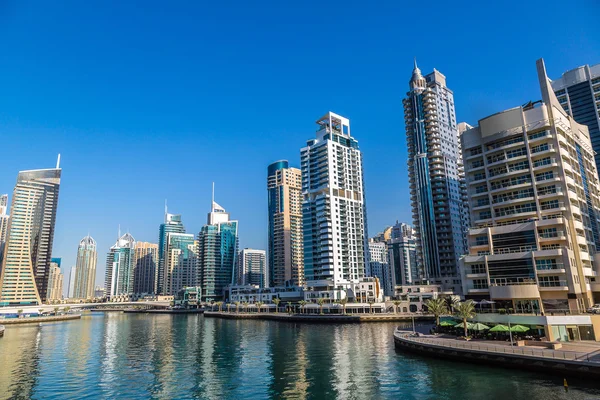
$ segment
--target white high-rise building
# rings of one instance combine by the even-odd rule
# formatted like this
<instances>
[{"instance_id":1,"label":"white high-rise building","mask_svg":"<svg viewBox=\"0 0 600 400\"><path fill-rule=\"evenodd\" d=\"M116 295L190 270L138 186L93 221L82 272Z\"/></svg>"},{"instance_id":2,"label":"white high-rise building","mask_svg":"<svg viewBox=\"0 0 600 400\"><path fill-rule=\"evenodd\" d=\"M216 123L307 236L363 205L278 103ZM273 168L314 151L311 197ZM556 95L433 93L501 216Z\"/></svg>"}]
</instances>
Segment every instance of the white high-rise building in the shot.
<instances>
[{"instance_id":1,"label":"white high-rise building","mask_svg":"<svg viewBox=\"0 0 600 400\"><path fill-rule=\"evenodd\" d=\"M105 280L106 296L111 297L130 294L134 294L134 272L135 250L136 241L131 234L127 233L119 237L115 244L111 247L107 257Z\"/></svg>"},{"instance_id":2,"label":"white high-rise building","mask_svg":"<svg viewBox=\"0 0 600 400\"><path fill-rule=\"evenodd\" d=\"M237 285L256 285L262 288L268 287L268 277L266 259L266 252L263 250L259 250L246 248L239 251L238 256L236 270L234 280Z\"/></svg>"},{"instance_id":3,"label":"white high-rise building","mask_svg":"<svg viewBox=\"0 0 600 400\"><path fill-rule=\"evenodd\" d=\"M9 218L8 211L8 194L3 194L0 198L0 263L2 262L4 250L5 245L8 231Z\"/></svg>"},{"instance_id":4,"label":"white high-rise building","mask_svg":"<svg viewBox=\"0 0 600 400\"><path fill-rule=\"evenodd\" d=\"M89 235L88 235L79 242L76 264L75 286L74 287L73 297L79 299L88 299L94 297L94 289L96 276L97 253L95 240Z\"/></svg>"},{"instance_id":5,"label":"white high-rise building","mask_svg":"<svg viewBox=\"0 0 600 400\"><path fill-rule=\"evenodd\" d=\"M69 273L69 279L67 291L67 298L74 298L75 294L76 271L76 266L72 266Z\"/></svg>"},{"instance_id":6,"label":"white high-rise building","mask_svg":"<svg viewBox=\"0 0 600 400\"><path fill-rule=\"evenodd\" d=\"M358 141L351 136L349 120L330 111L316 122L318 126L315 139L307 140L307 146L301 149L301 163L303 194L303 225L305 277L309 286L330 287L338 287L355 282L366 275L367 242L365 196L363 182L362 156L358 146Z\"/></svg>"},{"instance_id":7,"label":"white high-rise building","mask_svg":"<svg viewBox=\"0 0 600 400\"><path fill-rule=\"evenodd\" d=\"M459 276L458 266L460 258L466 251L466 230L469 224L465 196L464 174L452 91L447 87L445 76L436 70L424 77L415 62L410 84L410 90L403 101L408 151L408 166L413 219L417 242L417 261L420 266L420 278L435 283L443 284L447 289L460 290L460 285L455 284Z\"/></svg>"},{"instance_id":8,"label":"white high-rise building","mask_svg":"<svg viewBox=\"0 0 600 400\"><path fill-rule=\"evenodd\" d=\"M385 288L390 285L386 284L386 277L389 277L389 261L387 245L385 242L378 242L371 238L368 243L369 255L367 276L379 278L379 281L384 290L385 295L392 295L385 292Z\"/></svg>"}]
</instances>

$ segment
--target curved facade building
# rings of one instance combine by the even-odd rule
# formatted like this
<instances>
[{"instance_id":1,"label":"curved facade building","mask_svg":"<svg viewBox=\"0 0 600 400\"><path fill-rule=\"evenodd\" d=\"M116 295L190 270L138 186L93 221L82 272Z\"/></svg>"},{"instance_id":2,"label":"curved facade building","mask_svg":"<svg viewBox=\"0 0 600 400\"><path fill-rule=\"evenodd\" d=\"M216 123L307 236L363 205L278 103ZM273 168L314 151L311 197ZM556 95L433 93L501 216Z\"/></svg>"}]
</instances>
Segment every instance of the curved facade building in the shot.
<instances>
[{"instance_id":1,"label":"curved facade building","mask_svg":"<svg viewBox=\"0 0 600 400\"><path fill-rule=\"evenodd\" d=\"M90 236L88 235L80 241L77 254L75 280L74 291L74 298L79 299L86 299L94 297L94 291L96 274L97 256L96 241Z\"/></svg>"}]
</instances>

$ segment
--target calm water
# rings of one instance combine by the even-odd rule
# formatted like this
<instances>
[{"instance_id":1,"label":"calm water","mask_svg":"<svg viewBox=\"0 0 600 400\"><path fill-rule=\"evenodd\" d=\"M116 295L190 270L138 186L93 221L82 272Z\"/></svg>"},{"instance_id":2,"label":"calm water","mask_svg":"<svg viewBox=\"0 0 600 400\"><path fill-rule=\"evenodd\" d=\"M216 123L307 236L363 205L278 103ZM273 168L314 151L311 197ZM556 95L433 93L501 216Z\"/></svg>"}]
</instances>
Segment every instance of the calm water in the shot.
<instances>
[{"instance_id":1,"label":"calm water","mask_svg":"<svg viewBox=\"0 0 600 400\"><path fill-rule=\"evenodd\" d=\"M600 399L600 389L592 383L570 381L570 393L563 392L562 379L517 371L483 367L406 355L394 349L392 335L394 324L332 325L307 325L266 321L243 321L212 319L197 315L181 316L109 313L86 316L82 320L33 326L9 327L0 342L0 398L33 399L138 399L145 398L168 399L202 398L211 399L252 399L275 398L312 399L529 399Z\"/></svg>"}]
</instances>

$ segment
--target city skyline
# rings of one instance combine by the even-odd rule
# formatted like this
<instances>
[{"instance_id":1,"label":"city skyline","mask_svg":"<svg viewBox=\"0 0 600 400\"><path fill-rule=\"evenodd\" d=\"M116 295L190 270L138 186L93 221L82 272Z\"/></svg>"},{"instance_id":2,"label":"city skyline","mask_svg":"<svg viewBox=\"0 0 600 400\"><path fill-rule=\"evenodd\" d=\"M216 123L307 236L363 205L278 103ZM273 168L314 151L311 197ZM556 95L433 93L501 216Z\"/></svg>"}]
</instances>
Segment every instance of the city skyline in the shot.
<instances>
[{"instance_id":1,"label":"city skyline","mask_svg":"<svg viewBox=\"0 0 600 400\"><path fill-rule=\"evenodd\" d=\"M189 88L201 101L186 96L171 107L161 97L175 98L180 91L181 78L164 79L155 87L155 77L174 73L173 65L145 66L149 71L124 82L140 69L132 57L143 59L149 50L167 51L168 44L180 38L180 29L165 36L166 44L134 36L141 44L115 68L110 66L112 51L122 55L131 49L118 40L98 39L76 64L69 65L67 86L64 75L58 73L70 51L81 48L81 40L91 40L108 15L101 13L92 21L78 24L78 35L73 35L68 23L61 32L50 29L47 21L61 25L60 9L23 10L14 6L7 14L2 28L20 37L18 46L8 46L5 56L13 61L0 67L6 100L1 100L0 131L11 147L0 175L0 193L11 193L16 172L51 164L57 152L63 152L64 181L58 213L53 256L63 258L64 274L75 263L77 242L89 232L97 240L99 253L104 255L117 238L116 233L119 223L139 240L156 243L164 199L169 199L170 208L183 216L188 232L199 232L206 212L199 207L210 195L210 182L216 181L221 204L240 220L240 247L267 249L267 218L264 167L279 159L289 159L291 167L299 167L299 149L313 132L314 117L330 109L351 119L364 156L369 229L373 234L396 220L411 223L406 166L406 150L402 121L391 130L381 113L402 120L401 100L406 91L406 78L415 55L423 71L442 70L455 94L457 121L477 122L481 118L529 99L539 99L532 63L543 55L551 78L557 79L579 65L600 63L600 49L591 33L581 40L582 32L592 33L599 28L591 23L593 12L581 12L581 8L564 10L566 17L576 17L582 24L567 32L551 32L547 41L537 41L536 51L516 44L537 34L518 23L496 50L496 56L480 56L467 66L455 60L486 44L485 35L472 35L472 30L485 29L481 13L461 10L461 17L472 20L468 27L456 26L447 36L448 43L459 43L431 54L421 43L396 43L406 28L397 24L397 17L411 11L410 5L384 5L384 24L367 23L359 34L346 32L347 38L328 30L339 43L335 56L350 58L335 78L350 83L338 91L315 92L330 80L313 69L314 60L323 51L312 35L290 50L279 41L253 54L250 40L242 39L238 47L248 59L243 68L220 73L205 90L199 90L207 82L201 76L211 76L230 61L227 51L217 51L213 63L202 69L196 68L204 58L183 59L176 50L165 54L195 73ZM216 147L232 149L235 168L216 168ZM111 35L131 35L125 24L130 11L123 7L116 17ZM115 147L108 153L104 147L116 136L138 145L134 154ZM193 189L172 177L180 170L194 168ZM141 17L139 31L145 34L159 17L158 12ZM521 5L541 18L553 8L541 3ZM61 43L57 58L53 46L31 49L44 32L47 41ZM308 29L299 25L297 33L277 24L276 29L283 29L283 38L294 39ZM345 13L349 24L357 28L358 8L349 6ZM44 72L30 69L35 63L28 51L49 63ZM276 7L261 17L272 21L285 10ZM31 17L36 28L25 34L22 18ZM161 163L156 162L157 153L167 146L178 150L161 156ZM328 26L327 18L310 16L312 24ZM269 109L270 124L253 116ZM280 56L266 58L272 65L261 71L264 57L271 52ZM290 95L283 101L275 95L283 86ZM448 6L442 6L446 18L458 18ZM96 283L101 283L105 265L100 261ZM223 122L229 113L237 113L239 121ZM75 7L68 16L69 21L84 11ZM238 10L230 17L233 25L242 18ZM391 39L375 43L387 30ZM307 11L300 11L294 22L308 16ZM113 107L109 98L125 97ZM183 19L181 27L192 26L191 20ZM185 67L183 80L193 76ZM98 68L90 62L100 55ZM198 45L194 50L215 51ZM101 85L89 81L98 76ZM516 83L506 89L507 79ZM42 15L57 17L43 21ZM116 190L106 191L114 183Z\"/></svg>"}]
</instances>

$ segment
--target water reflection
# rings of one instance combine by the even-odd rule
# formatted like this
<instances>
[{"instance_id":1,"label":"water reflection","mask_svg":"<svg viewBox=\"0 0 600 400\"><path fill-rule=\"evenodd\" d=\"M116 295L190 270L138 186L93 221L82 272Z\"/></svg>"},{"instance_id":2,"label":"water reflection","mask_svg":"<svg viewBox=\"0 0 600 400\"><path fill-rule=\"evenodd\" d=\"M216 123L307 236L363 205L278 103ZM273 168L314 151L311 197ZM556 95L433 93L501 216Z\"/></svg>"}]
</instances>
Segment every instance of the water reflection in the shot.
<instances>
[{"instance_id":1,"label":"water reflection","mask_svg":"<svg viewBox=\"0 0 600 400\"><path fill-rule=\"evenodd\" d=\"M145 398L162 399L261 399L266 398L313 399L317 398L364 399L380 398L453 399L505 398L530 400L550 398L584 399L600 397L600 391L589 386L582 388L578 381L570 382L571 389L567 396L562 390L562 379L503 369L496 369L406 355L395 351L391 337L394 324L326 325L208 319L197 315L183 316L106 313L85 317L79 321L7 328L5 337L0 339L0 398L21 399L81 399Z\"/></svg>"}]
</instances>

